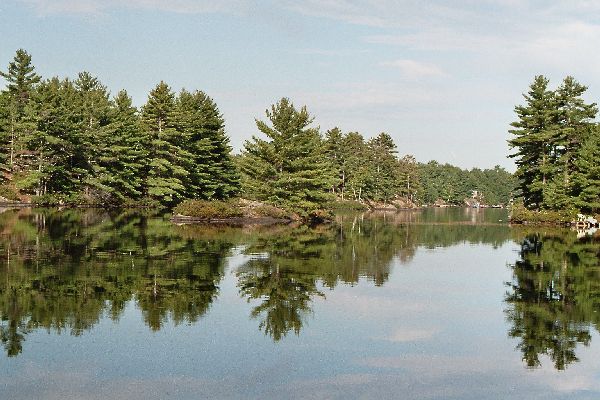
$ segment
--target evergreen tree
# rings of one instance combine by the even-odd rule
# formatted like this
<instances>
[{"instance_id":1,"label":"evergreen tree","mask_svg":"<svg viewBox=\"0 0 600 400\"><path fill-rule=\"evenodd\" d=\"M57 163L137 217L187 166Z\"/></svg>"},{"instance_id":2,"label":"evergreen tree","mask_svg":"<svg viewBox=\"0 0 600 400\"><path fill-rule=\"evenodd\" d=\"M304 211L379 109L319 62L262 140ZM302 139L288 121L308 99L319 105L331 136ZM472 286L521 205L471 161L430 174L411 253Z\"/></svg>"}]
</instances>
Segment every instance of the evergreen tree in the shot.
<instances>
[{"instance_id":1,"label":"evergreen tree","mask_svg":"<svg viewBox=\"0 0 600 400\"><path fill-rule=\"evenodd\" d=\"M180 94L177 101L178 115L177 127L185 136L185 149L193 155L187 182L187 197L207 199L226 199L236 194L239 189L239 177L231 155L231 148L224 129L224 121L214 101L204 93L200 91L190 93L184 90Z\"/></svg>"},{"instance_id":2,"label":"evergreen tree","mask_svg":"<svg viewBox=\"0 0 600 400\"><path fill-rule=\"evenodd\" d=\"M191 154L183 149L185 138L176 128L176 121L175 96L168 85L162 81L150 92L147 102L142 109L142 123L149 142L149 161L146 173L146 196L164 205L171 205L185 198L186 190L185 183L189 174L188 170L193 158Z\"/></svg>"},{"instance_id":3,"label":"evergreen tree","mask_svg":"<svg viewBox=\"0 0 600 400\"><path fill-rule=\"evenodd\" d=\"M600 163L597 158L600 153L600 131L597 125L592 133L584 142L579 150L577 158L574 162L575 171L573 174L573 188L577 196L575 200L575 205L580 209L584 211L598 212L600 209Z\"/></svg>"},{"instance_id":4,"label":"evergreen tree","mask_svg":"<svg viewBox=\"0 0 600 400\"><path fill-rule=\"evenodd\" d=\"M366 162L365 158L368 154L368 147L364 140L363 136L357 132L350 132L343 138L343 148L345 156L344 166L347 173L346 181L348 187L352 192L354 200L360 201L369 196L368 190L373 184L373 166L370 162Z\"/></svg>"},{"instance_id":5,"label":"evergreen tree","mask_svg":"<svg viewBox=\"0 0 600 400\"><path fill-rule=\"evenodd\" d=\"M342 132L339 128L336 127L325 132L325 154L335 174L336 178L331 188L333 193L338 193L343 201L347 174L345 168L346 154L344 154L343 143L344 136Z\"/></svg>"},{"instance_id":6,"label":"evergreen tree","mask_svg":"<svg viewBox=\"0 0 600 400\"><path fill-rule=\"evenodd\" d=\"M396 146L392 138L387 134L382 132L376 137L370 140L368 143L370 151L370 160L374 168L374 172L372 192L370 197L374 200L387 202L391 200L397 192L398 177L397 160L396 155L397 153Z\"/></svg>"},{"instance_id":7,"label":"evergreen tree","mask_svg":"<svg viewBox=\"0 0 600 400\"><path fill-rule=\"evenodd\" d=\"M516 174L520 181L519 186L525 205L530 208L541 208L559 210L578 206L582 208L581 199L577 200L579 193L586 188L582 186L584 181L580 172L576 178L579 160L584 142L593 130L593 121L598 110L595 103L586 103L582 97L587 88L571 77L566 77L556 91L548 91L548 79L538 75L531 86L529 92L525 97L527 105L514 108L520 120L511 125L516 128L510 131L515 137L509 141L509 145L518 151L510 157L515 157L518 168Z\"/></svg>"},{"instance_id":8,"label":"evergreen tree","mask_svg":"<svg viewBox=\"0 0 600 400\"><path fill-rule=\"evenodd\" d=\"M552 143L558 168L553 182L557 186L553 192L561 195L556 199L548 196L547 202L552 206L558 209L573 205L571 201L572 195L571 178L574 168L574 162L577 158L579 151L584 140L589 133L592 126L591 124L597 113L598 109L595 103L587 104L581 97L588 88L580 84L572 77L568 76L558 88L556 94L559 127ZM558 183L562 181L562 188ZM562 176L558 177L559 172Z\"/></svg>"},{"instance_id":9,"label":"evergreen tree","mask_svg":"<svg viewBox=\"0 0 600 400\"><path fill-rule=\"evenodd\" d=\"M0 71L0 75L7 81L6 91L8 100L5 104L4 116L8 140L2 141L7 145L8 161L8 167L12 171L17 149L19 148L22 141L27 139L22 137L26 128L23 124L23 119L25 115L25 110L32 96L36 86L40 81L40 76L35 72L35 68L31 62L31 57L24 49L18 49L13 61L9 63L7 72Z\"/></svg>"},{"instance_id":10,"label":"evergreen tree","mask_svg":"<svg viewBox=\"0 0 600 400\"><path fill-rule=\"evenodd\" d=\"M78 75L78 79L73 82L78 94L76 105L81 126L81 142L84 152L81 162L82 166L82 173L86 188L85 189L88 194L90 185L93 189L99 182L98 177L104 174L104 172L98 163L98 159L106 152L106 140L110 140L103 135L103 129L109 122L108 116L110 107L109 94L107 89L98 79L87 72L83 72Z\"/></svg>"},{"instance_id":11,"label":"evergreen tree","mask_svg":"<svg viewBox=\"0 0 600 400\"><path fill-rule=\"evenodd\" d=\"M143 179L146 163L148 144L147 137L142 135L136 109L132 106L132 102L126 91L122 90L117 94L108 112L109 123L100 132L101 134L93 176L88 179L90 186L95 189L94 198L111 203L120 203L140 198L144 189L144 183Z\"/></svg>"},{"instance_id":12,"label":"evergreen tree","mask_svg":"<svg viewBox=\"0 0 600 400\"><path fill-rule=\"evenodd\" d=\"M29 118L34 124L33 129L28 136L28 146L35 158L30 165L29 175L25 182L31 183L36 182L35 187L36 194L40 195L48 193L65 194L70 194L79 190L81 180L86 172L85 167L86 160L84 146L81 135L81 123L76 106L78 93L72 82L68 80L61 81L56 77L39 84L35 94ZM23 189L34 188L30 186Z\"/></svg>"},{"instance_id":13,"label":"evergreen tree","mask_svg":"<svg viewBox=\"0 0 600 400\"><path fill-rule=\"evenodd\" d=\"M422 188L419 175L419 168L416 159L411 155L406 155L400 159L398 165L398 192L401 196L405 197L414 203L417 198L417 194L422 191Z\"/></svg>"},{"instance_id":14,"label":"evergreen tree","mask_svg":"<svg viewBox=\"0 0 600 400\"><path fill-rule=\"evenodd\" d=\"M508 131L515 136L509 142L509 146L517 151L509 156L515 158L517 169L515 174L519 180L519 188L526 206L530 207L539 208L544 205L544 193L552 174L555 148L552 144L552 138L556 136L558 128L556 100L554 92L548 89L548 78L541 76L536 76L527 94L523 94L526 105L515 106L515 112L520 119L510 125L516 128Z\"/></svg>"},{"instance_id":15,"label":"evergreen tree","mask_svg":"<svg viewBox=\"0 0 600 400\"><path fill-rule=\"evenodd\" d=\"M241 165L244 176L245 191L251 196L296 212L306 219L319 212L330 197L327 192L333 181L333 176L325 156L323 142L317 129L308 127L314 121L304 106L298 111L286 97L282 99L265 112L271 124L257 120L257 128L269 139L265 140L254 136L251 141L246 141Z\"/></svg>"},{"instance_id":16,"label":"evergreen tree","mask_svg":"<svg viewBox=\"0 0 600 400\"><path fill-rule=\"evenodd\" d=\"M0 71L0 75L7 81L7 90L14 105L17 118L22 117L26 106L31 96L35 85L40 82L40 78L35 71L35 67L31 63L31 57L24 49L18 49L14 58L9 64L7 72Z\"/></svg>"},{"instance_id":17,"label":"evergreen tree","mask_svg":"<svg viewBox=\"0 0 600 400\"><path fill-rule=\"evenodd\" d=\"M0 179L5 179L7 174L10 170L10 160L9 156L10 152L12 135L11 134L11 118L9 97L7 92L0 92L0 168L1 173L0 175Z\"/></svg>"}]
</instances>

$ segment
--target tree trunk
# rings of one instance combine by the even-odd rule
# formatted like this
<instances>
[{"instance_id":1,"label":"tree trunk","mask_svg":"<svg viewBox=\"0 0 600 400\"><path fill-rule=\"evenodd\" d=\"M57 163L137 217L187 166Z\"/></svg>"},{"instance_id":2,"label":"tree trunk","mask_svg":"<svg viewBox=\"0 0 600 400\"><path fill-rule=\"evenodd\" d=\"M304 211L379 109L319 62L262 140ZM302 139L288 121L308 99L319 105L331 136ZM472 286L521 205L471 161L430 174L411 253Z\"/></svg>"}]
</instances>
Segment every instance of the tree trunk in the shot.
<instances>
[{"instance_id":1,"label":"tree trunk","mask_svg":"<svg viewBox=\"0 0 600 400\"><path fill-rule=\"evenodd\" d=\"M11 130L10 151L10 169L11 173L13 171L14 153L15 130L15 122L14 115L11 120Z\"/></svg>"},{"instance_id":2,"label":"tree trunk","mask_svg":"<svg viewBox=\"0 0 600 400\"><path fill-rule=\"evenodd\" d=\"M544 170L544 172L542 174L542 181L543 185L546 185L546 176L545 169L546 159L546 155L544 155L543 158L542 162L542 166Z\"/></svg>"},{"instance_id":3,"label":"tree trunk","mask_svg":"<svg viewBox=\"0 0 600 400\"><path fill-rule=\"evenodd\" d=\"M344 197L345 181L345 171L342 171L342 180L341 193L341 197L342 201L344 201Z\"/></svg>"},{"instance_id":4,"label":"tree trunk","mask_svg":"<svg viewBox=\"0 0 600 400\"><path fill-rule=\"evenodd\" d=\"M38 167L38 171L41 175L42 170L43 158L43 154L41 150L39 154ZM43 180L40 176L38 187L38 189L36 189L36 195L39 196L42 194L42 186Z\"/></svg>"}]
</instances>

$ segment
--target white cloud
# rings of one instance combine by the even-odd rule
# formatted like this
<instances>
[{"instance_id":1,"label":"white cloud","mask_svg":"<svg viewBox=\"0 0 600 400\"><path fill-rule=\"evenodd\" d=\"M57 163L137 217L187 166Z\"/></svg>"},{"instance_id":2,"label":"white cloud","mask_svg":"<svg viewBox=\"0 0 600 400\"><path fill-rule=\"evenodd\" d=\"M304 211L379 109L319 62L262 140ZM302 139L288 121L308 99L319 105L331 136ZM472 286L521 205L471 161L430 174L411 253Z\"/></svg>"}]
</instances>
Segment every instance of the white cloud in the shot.
<instances>
[{"instance_id":1,"label":"white cloud","mask_svg":"<svg viewBox=\"0 0 600 400\"><path fill-rule=\"evenodd\" d=\"M291 0L285 0L280 3L288 9L308 16L327 18L333 19L353 24L377 27L384 27L389 25L389 21L384 17L372 13L370 2L346 0L306 0L302 2Z\"/></svg>"},{"instance_id":2,"label":"white cloud","mask_svg":"<svg viewBox=\"0 0 600 400\"><path fill-rule=\"evenodd\" d=\"M438 76L443 76L447 74L439 67L433 64L420 62L418 61L407 59L400 59L398 60L382 62L378 65L385 67L391 67L399 69L403 75L410 78L414 78Z\"/></svg>"},{"instance_id":3,"label":"white cloud","mask_svg":"<svg viewBox=\"0 0 600 400\"><path fill-rule=\"evenodd\" d=\"M391 333L393 334L385 339L392 342L397 342L401 343L406 342L411 342L422 341L431 339L435 335L437 331L433 329L416 329L404 328L400 328Z\"/></svg>"}]
</instances>

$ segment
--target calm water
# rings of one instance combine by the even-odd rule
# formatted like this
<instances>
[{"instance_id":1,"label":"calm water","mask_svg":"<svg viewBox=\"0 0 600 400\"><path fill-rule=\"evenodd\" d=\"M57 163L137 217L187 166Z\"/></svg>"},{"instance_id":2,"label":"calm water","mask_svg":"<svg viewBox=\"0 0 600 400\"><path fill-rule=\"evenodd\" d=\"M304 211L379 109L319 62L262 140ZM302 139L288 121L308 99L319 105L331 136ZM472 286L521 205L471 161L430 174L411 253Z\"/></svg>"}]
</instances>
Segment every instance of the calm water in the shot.
<instances>
[{"instance_id":1,"label":"calm water","mask_svg":"<svg viewBox=\"0 0 600 400\"><path fill-rule=\"evenodd\" d=\"M393 214L339 215L336 224L314 228L266 227L229 228L172 225L167 219L133 212L118 214L95 211L7 210L0 214L0 389L1 399L374 399L549 399L596 399L600 397L600 268L598 239L565 230L508 228L503 210L437 209Z\"/></svg>"}]
</instances>

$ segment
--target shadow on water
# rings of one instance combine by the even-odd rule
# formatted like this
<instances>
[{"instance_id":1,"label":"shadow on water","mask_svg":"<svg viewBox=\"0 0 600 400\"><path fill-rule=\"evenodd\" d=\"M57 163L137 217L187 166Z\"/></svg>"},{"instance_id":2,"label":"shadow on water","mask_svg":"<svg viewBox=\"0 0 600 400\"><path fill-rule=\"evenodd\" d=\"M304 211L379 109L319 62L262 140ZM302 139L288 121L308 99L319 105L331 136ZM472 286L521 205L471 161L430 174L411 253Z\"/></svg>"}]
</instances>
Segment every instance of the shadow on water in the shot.
<instances>
[{"instance_id":1,"label":"shadow on water","mask_svg":"<svg viewBox=\"0 0 600 400\"><path fill-rule=\"evenodd\" d=\"M518 259L511 267L513 275L512 281L507 283L508 290L505 299L507 306L505 312L510 325L509 336L519 340L517 347L522 353L523 360L530 369L541 365L540 356L544 355L550 358L556 369L562 370L572 363L578 361L575 350L578 344L589 345L591 338L591 330L600 328L600 245L598 238L591 236L578 237L577 233L564 229L546 229L540 230L514 229L515 240L522 245Z\"/></svg>"}]
</instances>

